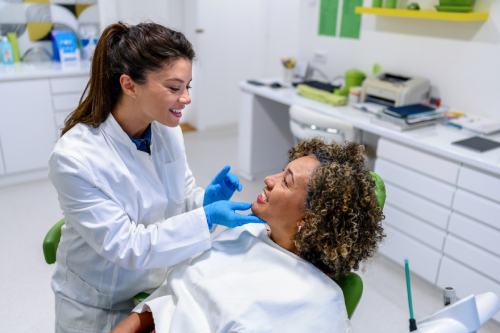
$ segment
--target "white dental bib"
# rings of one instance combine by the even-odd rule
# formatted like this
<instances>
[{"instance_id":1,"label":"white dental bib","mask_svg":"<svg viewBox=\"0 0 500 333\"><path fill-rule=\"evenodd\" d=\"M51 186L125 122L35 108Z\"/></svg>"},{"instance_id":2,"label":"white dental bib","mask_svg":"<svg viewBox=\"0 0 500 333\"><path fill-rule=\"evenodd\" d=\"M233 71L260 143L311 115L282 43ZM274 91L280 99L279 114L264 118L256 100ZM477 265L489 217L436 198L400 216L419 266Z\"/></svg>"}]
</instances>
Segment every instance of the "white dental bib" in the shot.
<instances>
[{"instance_id":1,"label":"white dental bib","mask_svg":"<svg viewBox=\"0 0 500 333\"><path fill-rule=\"evenodd\" d=\"M337 284L313 265L274 243L268 236L264 225L253 224L224 231L214 240L212 248L175 266L169 272L162 286L147 299L133 310L139 313L151 309L155 321L156 333L179 332L320 332L336 333L353 332L347 314L342 291Z\"/></svg>"}]
</instances>

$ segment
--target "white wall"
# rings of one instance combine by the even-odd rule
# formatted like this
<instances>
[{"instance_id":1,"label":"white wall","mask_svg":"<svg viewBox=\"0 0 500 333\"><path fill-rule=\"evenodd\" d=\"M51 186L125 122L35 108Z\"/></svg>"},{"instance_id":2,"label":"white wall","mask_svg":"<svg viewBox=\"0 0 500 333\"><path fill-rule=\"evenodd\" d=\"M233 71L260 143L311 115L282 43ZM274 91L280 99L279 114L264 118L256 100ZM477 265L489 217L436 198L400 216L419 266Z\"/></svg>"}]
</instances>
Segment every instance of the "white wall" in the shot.
<instances>
[{"instance_id":1,"label":"white wall","mask_svg":"<svg viewBox=\"0 0 500 333\"><path fill-rule=\"evenodd\" d=\"M203 130L237 123L240 98L238 81L273 76L281 76L282 70L279 58L297 55L299 6L300 0L185 0L185 26L188 37L193 43L198 56L193 93L198 94L195 102L198 115L198 127ZM203 29L203 33L191 34L196 29Z\"/></svg>"},{"instance_id":2,"label":"white wall","mask_svg":"<svg viewBox=\"0 0 500 333\"><path fill-rule=\"evenodd\" d=\"M351 68L357 68L370 75L374 63L380 63L383 69L391 72L428 78L433 86L438 88L443 103L457 110L493 118L500 119L498 96L500 87L500 67L498 63L500 59L500 0L476 0L475 11L490 11L490 19L485 22L458 22L363 15L361 35L359 40L320 36L317 35L319 5L319 1L300 0L299 42L298 57L312 59L314 50L323 50L328 52L327 64L317 66L333 78ZM437 0L419 0L422 9L432 9ZM371 0L365 0L364 6L371 6Z\"/></svg>"},{"instance_id":3,"label":"white wall","mask_svg":"<svg viewBox=\"0 0 500 333\"><path fill-rule=\"evenodd\" d=\"M99 3L101 27L102 28L112 23L114 23L120 20L130 24L136 24L146 20L150 20L164 25L168 25L168 18L170 0L145 0L141 1L133 0L100 0Z\"/></svg>"}]
</instances>

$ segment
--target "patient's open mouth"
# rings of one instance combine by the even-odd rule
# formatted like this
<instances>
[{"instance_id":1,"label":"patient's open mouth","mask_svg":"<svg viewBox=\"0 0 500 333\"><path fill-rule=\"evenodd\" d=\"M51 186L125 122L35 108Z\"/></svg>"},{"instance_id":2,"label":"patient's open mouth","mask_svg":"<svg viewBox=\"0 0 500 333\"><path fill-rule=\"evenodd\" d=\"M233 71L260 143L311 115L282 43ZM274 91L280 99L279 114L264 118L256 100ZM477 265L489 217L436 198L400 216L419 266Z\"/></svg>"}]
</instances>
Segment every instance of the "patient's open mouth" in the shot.
<instances>
[{"instance_id":1,"label":"patient's open mouth","mask_svg":"<svg viewBox=\"0 0 500 333\"><path fill-rule=\"evenodd\" d=\"M264 189L262 193L263 194L261 194L257 197L257 201L260 203L267 204L268 199Z\"/></svg>"}]
</instances>

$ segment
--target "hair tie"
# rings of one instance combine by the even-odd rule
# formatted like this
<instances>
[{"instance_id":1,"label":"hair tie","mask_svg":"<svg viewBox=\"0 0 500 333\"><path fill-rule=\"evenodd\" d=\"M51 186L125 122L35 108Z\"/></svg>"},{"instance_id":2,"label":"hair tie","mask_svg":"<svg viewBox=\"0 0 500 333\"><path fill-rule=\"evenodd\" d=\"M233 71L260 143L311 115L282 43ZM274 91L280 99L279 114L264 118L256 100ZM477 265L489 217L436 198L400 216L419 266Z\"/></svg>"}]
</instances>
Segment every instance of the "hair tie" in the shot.
<instances>
[{"instance_id":1,"label":"hair tie","mask_svg":"<svg viewBox=\"0 0 500 333\"><path fill-rule=\"evenodd\" d=\"M127 32L129 31L129 29L122 21L118 21L118 23L124 27Z\"/></svg>"}]
</instances>

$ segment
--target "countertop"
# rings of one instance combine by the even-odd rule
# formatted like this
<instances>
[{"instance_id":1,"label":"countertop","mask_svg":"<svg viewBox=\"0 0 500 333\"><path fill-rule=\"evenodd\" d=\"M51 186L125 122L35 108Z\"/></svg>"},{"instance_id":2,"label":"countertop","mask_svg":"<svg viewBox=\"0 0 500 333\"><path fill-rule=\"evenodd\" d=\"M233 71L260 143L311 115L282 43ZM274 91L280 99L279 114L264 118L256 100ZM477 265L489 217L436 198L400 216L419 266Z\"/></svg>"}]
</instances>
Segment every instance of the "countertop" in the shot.
<instances>
[{"instance_id":1,"label":"countertop","mask_svg":"<svg viewBox=\"0 0 500 333\"><path fill-rule=\"evenodd\" d=\"M272 88L265 86L255 86L243 81L238 84L241 90L287 105L295 104L350 122L355 127L416 148L425 151L484 170L500 175L500 148L481 153L476 152L452 145L452 142L476 136L476 134L458 129L454 127L440 124L431 127L427 127L405 131L398 131L372 123L373 114L356 109L350 106L332 106L300 96L296 93L295 88L288 87L282 88ZM500 133L485 137L491 140L500 142ZM277 80L258 80L264 82L274 82Z\"/></svg>"},{"instance_id":2,"label":"countertop","mask_svg":"<svg viewBox=\"0 0 500 333\"><path fill-rule=\"evenodd\" d=\"M0 82L7 81L23 80L47 78L60 77L85 76L89 76L90 72L90 62L86 61L83 61L76 65L63 67L60 62L54 62L25 63L16 63L13 65L0 64Z\"/></svg>"}]
</instances>

